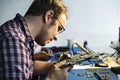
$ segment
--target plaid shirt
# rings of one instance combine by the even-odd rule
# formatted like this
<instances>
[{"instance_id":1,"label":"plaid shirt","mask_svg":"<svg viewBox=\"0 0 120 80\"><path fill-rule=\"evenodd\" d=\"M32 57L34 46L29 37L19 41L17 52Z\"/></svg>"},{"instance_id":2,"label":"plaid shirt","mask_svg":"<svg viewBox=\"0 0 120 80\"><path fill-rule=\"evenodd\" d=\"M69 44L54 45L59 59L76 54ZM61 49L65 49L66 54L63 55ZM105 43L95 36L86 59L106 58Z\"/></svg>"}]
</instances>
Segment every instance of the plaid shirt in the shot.
<instances>
[{"instance_id":1,"label":"plaid shirt","mask_svg":"<svg viewBox=\"0 0 120 80\"><path fill-rule=\"evenodd\" d=\"M32 38L28 27L26 23L24 18L20 15L18 13L14 19L7 22L1 26L0 27L0 80L30 80L32 79L33 69L33 51L34 51L33 49L34 43Z\"/></svg>"}]
</instances>

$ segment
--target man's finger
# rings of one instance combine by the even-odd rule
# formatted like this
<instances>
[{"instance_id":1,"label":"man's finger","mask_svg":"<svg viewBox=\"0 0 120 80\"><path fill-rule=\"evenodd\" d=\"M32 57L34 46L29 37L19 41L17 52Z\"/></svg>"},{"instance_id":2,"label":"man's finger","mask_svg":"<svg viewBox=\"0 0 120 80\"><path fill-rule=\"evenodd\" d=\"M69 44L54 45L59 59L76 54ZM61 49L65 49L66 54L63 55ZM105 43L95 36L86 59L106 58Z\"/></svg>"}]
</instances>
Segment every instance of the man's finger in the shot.
<instances>
[{"instance_id":1,"label":"man's finger","mask_svg":"<svg viewBox=\"0 0 120 80\"><path fill-rule=\"evenodd\" d=\"M41 53L45 54L47 56L53 56L53 54L46 53L45 51L41 51Z\"/></svg>"},{"instance_id":2,"label":"man's finger","mask_svg":"<svg viewBox=\"0 0 120 80\"><path fill-rule=\"evenodd\" d=\"M56 64L55 65L55 66L60 68L62 66L67 62L65 60L60 62Z\"/></svg>"}]
</instances>

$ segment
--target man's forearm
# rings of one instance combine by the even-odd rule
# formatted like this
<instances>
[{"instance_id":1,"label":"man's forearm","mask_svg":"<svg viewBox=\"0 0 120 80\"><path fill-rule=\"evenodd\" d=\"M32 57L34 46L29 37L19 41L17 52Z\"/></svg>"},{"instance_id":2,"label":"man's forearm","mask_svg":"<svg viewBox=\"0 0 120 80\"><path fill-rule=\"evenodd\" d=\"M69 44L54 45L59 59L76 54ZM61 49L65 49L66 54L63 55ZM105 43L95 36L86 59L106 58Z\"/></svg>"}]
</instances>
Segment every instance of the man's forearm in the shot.
<instances>
[{"instance_id":1,"label":"man's forearm","mask_svg":"<svg viewBox=\"0 0 120 80\"><path fill-rule=\"evenodd\" d=\"M35 60L37 61L34 61L34 70L33 75L36 75L47 74L52 66L54 65L54 62L50 62L40 61Z\"/></svg>"}]
</instances>

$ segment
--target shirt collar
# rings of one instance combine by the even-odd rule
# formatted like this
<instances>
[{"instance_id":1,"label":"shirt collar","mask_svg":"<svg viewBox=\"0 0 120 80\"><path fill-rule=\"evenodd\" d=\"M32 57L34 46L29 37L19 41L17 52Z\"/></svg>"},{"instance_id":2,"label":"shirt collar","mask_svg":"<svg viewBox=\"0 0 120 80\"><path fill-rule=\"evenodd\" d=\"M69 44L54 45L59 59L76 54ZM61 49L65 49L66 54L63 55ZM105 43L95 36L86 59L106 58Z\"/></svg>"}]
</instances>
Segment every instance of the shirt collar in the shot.
<instances>
[{"instance_id":1,"label":"shirt collar","mask_svg":"<svg viewBox=\"0 0 120 80\"><path fill-rule=\"evenodd\" d=\"M21 28L28 39L28 40L32 40L30 39L34 40L31 34L30 30L24 17L22 16L18 13L17 15L16 13L16 17L14 19L17 23L21 25Z\"/></svg>"}]
</instances>

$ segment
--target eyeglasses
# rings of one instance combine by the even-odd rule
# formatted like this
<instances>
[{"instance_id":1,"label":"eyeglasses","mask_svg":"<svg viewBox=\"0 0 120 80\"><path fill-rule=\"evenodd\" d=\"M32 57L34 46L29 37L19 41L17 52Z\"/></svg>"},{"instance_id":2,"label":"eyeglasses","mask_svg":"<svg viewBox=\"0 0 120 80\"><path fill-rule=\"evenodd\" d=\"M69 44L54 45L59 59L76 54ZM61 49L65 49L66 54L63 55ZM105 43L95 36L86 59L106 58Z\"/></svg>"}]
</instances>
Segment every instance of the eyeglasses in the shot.
<instances>
[{"instance_id":1,"label":"eyeglasses","mask_svg":"<svg viewBox=\"0 0 120 80\"><path fill-rule=\"evenodd\" d=\"M56 18L60 24L61 26L58 27L58 32L59 34L65 31L65 29L63 25L58 18Z\"/></svg>"}]
</instances>

